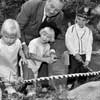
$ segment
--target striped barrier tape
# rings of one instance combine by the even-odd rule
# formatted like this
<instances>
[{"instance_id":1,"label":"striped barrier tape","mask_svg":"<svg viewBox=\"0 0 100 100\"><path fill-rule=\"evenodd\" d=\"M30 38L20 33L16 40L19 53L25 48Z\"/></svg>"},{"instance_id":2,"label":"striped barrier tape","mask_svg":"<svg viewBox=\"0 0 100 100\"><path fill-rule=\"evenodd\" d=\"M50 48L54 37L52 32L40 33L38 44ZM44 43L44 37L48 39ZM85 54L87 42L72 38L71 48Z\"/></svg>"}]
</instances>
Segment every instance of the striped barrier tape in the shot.
<instances>
[{"instance_id":1,"label":"striped barrier tape","mask_svg":"<svg viewBox=\"0 0 100 100\"><path fill-rule=\"evenodd\" d=\"M61 75L54 75L47 77L42 77L35 79L24 80L23 83L27 83L38 82L36 81L40 82L39 81L49 80L58 79L69 78L74 77L72 78L77 77L83 76L82 77L88 76L86 77L92 76L96 76L100 74L100 71L94 71L94 72L80 73L71 74ZM7 83L11 83L8 81L0 81L0 83L4 82Z\"/></svg>"},{"instance_id":2,"label":"striped barrier tape","mask_svg":"<svg viewBox=\"0 0 100 100\"><path fill-rule=\"evenodd\" d=\"M84 76L82 77L86 76L90 76L95 75L95 76L100 74L100 71L93 71L91 68L87 67L90 72L86 73L78 73L74 74L60 75L55 75L47 77L41 77L36 79L24 80L25 83L30 82L34 81L33 82L44 80L56 79L63 78L68 78L71 77L69 78L74 77ZM95 54L100 55L100 50L96 50L98 51L92 51L92 54L97 55ZM65 51L66 54L68 54L68 51ZM84 61L81 62L84 64ZM62 57L57 57L60 58Z\"/></svg>"},{"instance_id":3,"label":"striped barrier tape","mask_svg":"<svg viewBox=\"0 0 100 100\"><path fill-rule=\"evenodd\" d=\"M81 73L70 74L64 75L55 75L47 77L41 77L36 79L24 80L25 83L27 83L39 81L49 80L58 79L66 78L77 77L84 76L82 77L89 76L87 77L91 76L95 76L100 74L100 71L95 71L95 72Z\"/></svg>"}]
</instances>

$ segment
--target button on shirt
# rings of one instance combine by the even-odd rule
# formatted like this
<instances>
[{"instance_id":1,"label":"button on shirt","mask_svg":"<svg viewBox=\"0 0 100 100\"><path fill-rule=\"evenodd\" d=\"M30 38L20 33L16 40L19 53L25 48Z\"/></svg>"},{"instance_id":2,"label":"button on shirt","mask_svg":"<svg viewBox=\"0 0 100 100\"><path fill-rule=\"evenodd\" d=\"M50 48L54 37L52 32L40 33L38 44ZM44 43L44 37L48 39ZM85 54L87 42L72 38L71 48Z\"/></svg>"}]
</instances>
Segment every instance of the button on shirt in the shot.
<instances>
[{"instance_id":1,"label":"button on shirt","mask_svg":"<svg viewBox=\"0 0 100 100\"><path fill-rule=\"evenodd\" d=\"M81 28L77 25L79 24L74 24L76 25L73 25L70 27L68 29L65 36L66 39L65 40L66 47L67 47L71 55L72 54L73 55L78 54L83 55L81 54L86 54L86 60L90 61L91 57L92 49L92 45L93 39L92 32L89 28L85 26L84 28Z\"/></svg>"}]
</instances>

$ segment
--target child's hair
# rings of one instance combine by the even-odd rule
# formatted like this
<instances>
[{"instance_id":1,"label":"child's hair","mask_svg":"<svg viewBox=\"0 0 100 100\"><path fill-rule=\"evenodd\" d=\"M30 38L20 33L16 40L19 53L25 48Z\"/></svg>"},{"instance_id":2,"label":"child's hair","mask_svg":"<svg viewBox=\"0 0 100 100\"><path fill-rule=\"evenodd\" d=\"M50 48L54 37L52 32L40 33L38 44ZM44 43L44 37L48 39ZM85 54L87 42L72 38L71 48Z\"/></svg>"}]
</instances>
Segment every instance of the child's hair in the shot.
<instances>
[{"instance_id":1,"label":"child's hair","mask_svg":"<svg viewBox=\"0 0 100 100\"><path fill-rule=\"evenodd\" d=\"M57 38L58 34L62 33L61 32L59 28L57 27L56 23L52 22L43 22L40 26L38 30L38 34L40 31L41 30L46 27L48 27L54 30L55 34L55 40Z\"/></svg>"},{"instance_id":2,"label":"child's hair","mask_svg":"<svg viewBox=\"0 0 100 100\"><path fill-rule=\"evenodd\" d=\"M11 34L16 34L18 39L19 38L21 37L20 29L19 25L17 21L13 19L6 19L3 23L1 29L1 34L0 34L2 37L4 33L5 31L5 33L10 35Z\"/></svg>"}]
</instances>

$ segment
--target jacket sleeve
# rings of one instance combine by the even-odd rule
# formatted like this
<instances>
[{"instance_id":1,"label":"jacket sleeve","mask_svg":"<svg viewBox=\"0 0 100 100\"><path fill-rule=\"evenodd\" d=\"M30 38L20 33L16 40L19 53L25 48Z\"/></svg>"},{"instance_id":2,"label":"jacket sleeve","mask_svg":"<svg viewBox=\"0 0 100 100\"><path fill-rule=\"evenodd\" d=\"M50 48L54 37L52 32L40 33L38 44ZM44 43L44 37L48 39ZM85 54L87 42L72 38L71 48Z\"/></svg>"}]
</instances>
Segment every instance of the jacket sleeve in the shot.
<instances>
[{"instance_id":1,"label":"jacket sleeve","mask_svg":"<svg viewBox=\"0 0 100 100\"><path fill-rule=\"evenodd\" d=\"M57 26L60 30L60 34L61 34L65 35L66 31L64 28L63 22L64 20L64 13L61 11L56 18L55 23L56 21Z\"/></svg>"},{"instance_id":2,"label":"jacket sleeve","mask_svg":"<svg viewBox=\"0 0 100 100\"><path fill-rule=\"evenodd\" d=\"M21 35L21 40L24 41L25 41L25 36L23 31L27 25L30 17L32 13L35 13L35 10L37 9L35 9L37 5L36 6L37 2L34 0L29 0L27 1L22 5L21 10L18 15L16 19L18 22L20 26L21 32L22 32ZM34 15L36 14L32 14Z\"/></svg>"},{"instance_id":3,"label":"jacket sleeve","mask_svg":"<svg viewBox=\"0 0 100 100\"><path fill-rule=\"evenodd\" d=\"M91 59L92 50L93 38L92 31L90 29L90 32L87 45L86 52L86 61L90 61Z\"/></svg>"},{"instance_id":4,"label":"jacket sleeve","mask_svg":"<svg viewBox=\"0 0 100 100\"><path fill-rule=\"evenodd\" d=\"M76 53L74 45L76 44L73 44L73 40L74 42L73 37L71 30L72 27L69 27L65 35L65 43L66 47L69 51L71 54L75 55Z\"/></svg>"}]
</instances>

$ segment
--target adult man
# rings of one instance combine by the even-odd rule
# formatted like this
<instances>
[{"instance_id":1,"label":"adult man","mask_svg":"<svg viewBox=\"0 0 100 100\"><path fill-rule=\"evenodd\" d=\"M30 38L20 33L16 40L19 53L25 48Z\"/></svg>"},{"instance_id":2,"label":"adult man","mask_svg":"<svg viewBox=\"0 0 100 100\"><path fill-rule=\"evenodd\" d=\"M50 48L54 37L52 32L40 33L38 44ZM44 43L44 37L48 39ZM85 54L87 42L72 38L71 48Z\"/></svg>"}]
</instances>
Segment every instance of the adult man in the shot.
<instances>
[{"instance_id":1,"label":"adult man","mask_svg":"<svg viewBox=\"0 0 100 100\"><path fill-rule=\"evenodd\" d=\"M58 25L58 29L59 27L62 31L61 27L62 23L63 15L62 11L61 11L64 6L65 2L65 0L45 0L47 1L43 0L29 0L24 4L23 4L20 12L17 17L17 21L19 22L22 32L22 39L24 46L24 48L26 48L26 44L28 45L31 39L32 41L32 39L37 37L39 36L38 31L37 33L39 27L41 23L45 20L46 16L48 16L47 21L53 21ZM41 74L44 74L44 72L47 72L47 66L46 69L45 68L44 70L45 66L43 66L43 72L41 71L40 70ZM25 49L25 53L26 55L28 54L27 49ZM63 34L63 31L62 32Z\"/></svg>"},{"instance_id":2,"label":"adult man","mask_svg":"<svg viewBox=\"0 0 100 100\"><path fill-rule=\"evenodd\" d=\"M46 0L48 1L40 0L27 0L29 1L25 2L25 4L23 4L20 12L17 17L17 21L19 22L22 32L22 41L26 42L26 44L29 44L30 40L31 40L36 37L38 36L38 31L37 33L39 25L43 22L46 16L48 16L48 21L54 21L58 26L59 28L61 25L63 17L63 13L61 11L62 7L63 8L65 1L66 0Z\"/></svg>"}]
</instances>

